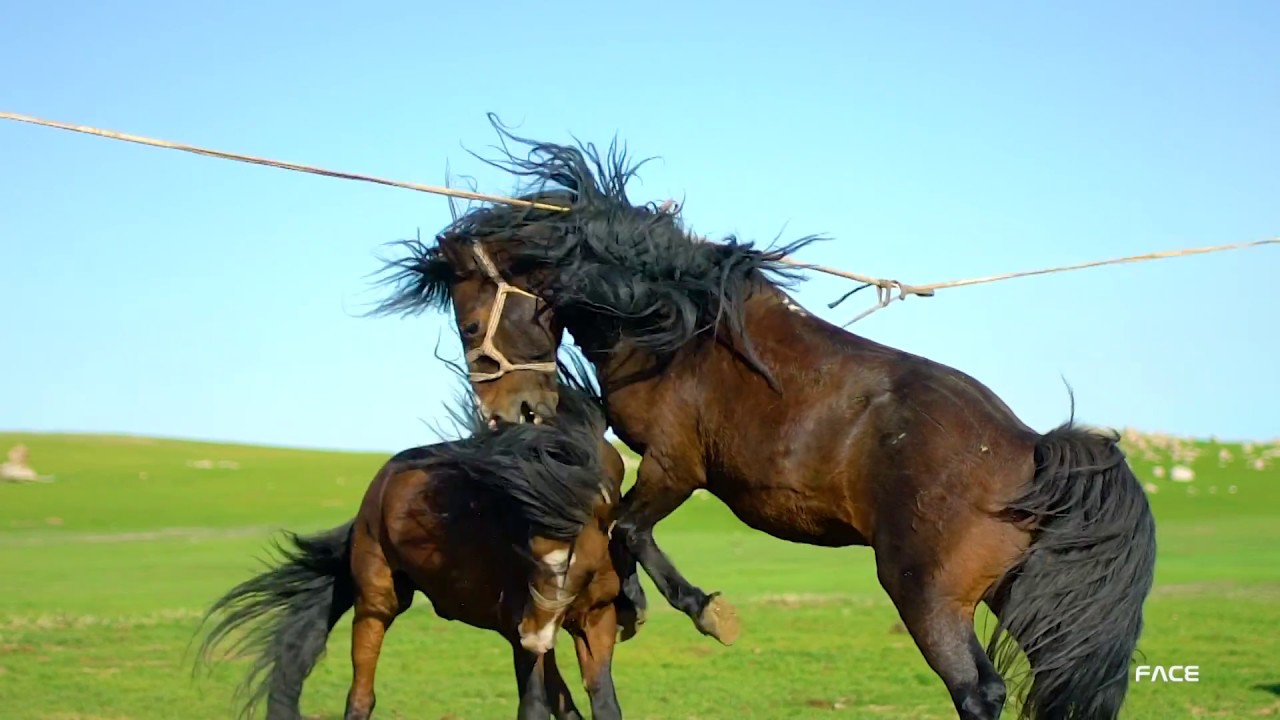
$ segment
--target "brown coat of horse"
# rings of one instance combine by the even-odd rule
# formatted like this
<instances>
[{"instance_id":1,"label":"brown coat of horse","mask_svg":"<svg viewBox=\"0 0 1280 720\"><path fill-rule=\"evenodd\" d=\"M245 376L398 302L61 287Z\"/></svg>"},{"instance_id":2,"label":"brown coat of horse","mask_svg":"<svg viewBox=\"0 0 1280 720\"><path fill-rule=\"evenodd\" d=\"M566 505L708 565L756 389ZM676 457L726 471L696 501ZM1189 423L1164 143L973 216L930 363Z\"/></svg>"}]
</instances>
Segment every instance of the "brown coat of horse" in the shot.
<instances>
[{"instance_id":1,"label":"brown coat of horse","mask_svg":"<svg viewBox=\"0 0 1280 720\"><path fill-rule=\"evenodd\" d=\"M1142 606L1154 574L1155 526L1146 498L1113 436L1067 424L1042 435L1028 427L989 389L965 373L846 332L799 308L772 278L788 274L779 259L804 243L766 252L738 242L708 243L692 238L667 214L628 202L623 185L631 172L612 151L607 159L566 146L531 143L530 157L506 161L515 173L558 186L526 196L571 207L570 213L489 206L464 215L437 239L399 262L401 286L386 307L401 310L463 283L485 282L457 261L478 248L499 268L499 281L521 288L544 302L541 329L565 327L595 366L612 428L642 459L635 486L625 498L616 529L669 603L688 614L702 631L730 643L738 631L734 610L717 594L707 594L683 578L653 540L652 528L698 489L707 489L750 526L787 540L826 546L870 545L875 553L879 579L927 662L943 681L961 718L999 718L1007 695L998 666L1009 669L1020 648L1032 666L1021 712L1036 719L1116 718L1127 690L1128 666L1142 628ZM536 373L516 373L492 401L496 407L546 402ZM972 624L980 600L1001 622L985 653ZM503 332L540 346L535 325L503 319ZM636 579L624 573L624 592L642 607ZM1105 329L1093 328L1093 342L1105 342Z\"/></svg>"},{"instance_id":2,"label":"brown coat of horse","mask_svg":"<svg viewBox=\"0 0 1280 720\"><path fill-rule=\"evenodd\" d=\"M610 557L609 536L624 470L616 449L603 439L603 419L582 398L564 390L559 401L563 410L566 396L577 410L559 414L556 425L504 427L495 433L483 427L467 440L411 449L395 455L376 473L352 522L311 537L292 536L280 564L230 590L209 612L221 616L204 642L205 658L216 645L247 628L234 647L254 650L257 657L241 692L247 692L246 717L264 699L269 720L298 720L303 683L323 653L329 632L348 610L354 609L351 655L353 675L344 718L366 720L374 709L374 675L384 636L396 617L409 609L416 590L426 595L438 616L502 634L511 644L520 700L518 719L582 719L556 664L554 642L561 625L573 636L594 718L621 718L610 668L617 627L614 603L620 585Z\"/></svg>"}]
</instances>

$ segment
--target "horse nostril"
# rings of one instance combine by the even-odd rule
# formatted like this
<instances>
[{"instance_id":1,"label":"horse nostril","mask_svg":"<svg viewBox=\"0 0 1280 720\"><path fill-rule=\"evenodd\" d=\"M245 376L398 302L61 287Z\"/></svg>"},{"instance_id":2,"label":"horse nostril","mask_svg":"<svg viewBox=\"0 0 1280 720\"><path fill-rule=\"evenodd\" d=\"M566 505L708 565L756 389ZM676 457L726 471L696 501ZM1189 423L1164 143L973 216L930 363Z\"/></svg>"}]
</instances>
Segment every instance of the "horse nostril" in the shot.
<instances>
[{"instance_id":1,"label":"horse nostril","mask_svg":"<svg viewBox=\"0 0 1280 720\"><path fill-rule=\"evenodd\" d=\"M528 402L521 402L520 413L518 422L522 423L529 422L536 424L542 424L543 420L542 416L533 409Z\"/></svg>"}]
</instances>

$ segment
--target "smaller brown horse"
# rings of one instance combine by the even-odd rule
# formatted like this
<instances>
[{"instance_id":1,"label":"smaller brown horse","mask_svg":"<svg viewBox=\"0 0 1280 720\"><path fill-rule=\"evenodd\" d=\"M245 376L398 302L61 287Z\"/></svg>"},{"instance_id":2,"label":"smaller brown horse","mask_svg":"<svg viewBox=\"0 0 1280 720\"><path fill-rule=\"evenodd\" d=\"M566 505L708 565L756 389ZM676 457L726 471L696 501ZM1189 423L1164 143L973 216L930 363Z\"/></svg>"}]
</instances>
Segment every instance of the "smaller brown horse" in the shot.
<instances>
[{"instance_id":1,"label":"smaller brown horse","mask_svg":"<svg viewBox=\"0 0 1280 720\"><path fill-rule=\"evenodd\" d=\"M346 703L345 720L369 719L375 704L374 675L384 636L396 617L409 609L416 589L426 595L438 616L499 633L511 643L520 698L518 719L582 719L555 661L555 634L562 626L573 636L593 718L621 718L611 674L611 658L617 630L614 602L620 587L610 554L609 533L625 470L618 452L603 437L604 423L597 399L566 385L560 389L558 423L506 425L491 433L478 415L479 430L468 439L405 450L389 460L375 476L353 521L307 538L291 534L280 564L232 589L214 604L206 618L221 615L201 647L203 658L235 632L232 651L250 650L257 656L239 694L247 696L241 717L249 717L265 698L268 720L299 720L302 685L324 652L329 633L347 610L354 608L352 643L353 680Z\"/></svg>"}]
</instances>

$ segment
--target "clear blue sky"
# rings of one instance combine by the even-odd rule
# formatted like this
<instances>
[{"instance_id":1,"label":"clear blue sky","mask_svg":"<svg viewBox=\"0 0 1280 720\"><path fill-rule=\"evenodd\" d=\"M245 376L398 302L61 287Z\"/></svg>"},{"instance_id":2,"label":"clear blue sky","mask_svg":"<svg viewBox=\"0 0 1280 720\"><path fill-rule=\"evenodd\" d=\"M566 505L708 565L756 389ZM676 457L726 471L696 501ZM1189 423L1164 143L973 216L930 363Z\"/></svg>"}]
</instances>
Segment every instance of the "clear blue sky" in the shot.
<instances>
[{"instance_id":1,"label":"clear blue sky","mask_svg":"<svg viewBox=\"0 0 1280 720\"><path fill-rule=\"evenodd\" d=\"M313 3L70 3L9 3L0 26L0 108L230 150L425 182L442 182L445 170L477 176L483 190L510 191L511 183L467 155L495 141L484 114L494 110L525 134L554 141L623 139L638 156L659 155L632 190L638 200L683 197L694 230L763 240L821 232L835 239L807 250L802 259L920 283L1171 248L1253 240L1280 235L1280 6L1275 3L920 3L644 4L385 3L337 10ZM216 160L12 123L0 123L0 304L6 349L0 355L0 429L122 432L322 447L393 450L430 440L455 381L431 355L438 340L456 358L458 342L441 317L362 320L380 244L441 228L450 216L442 198ZM1062 376L1075 386L1080 419L1105 425L1239 438L1280 436L1279 246L958 289L896 305L853 327L857 332L965 370L988 384L1034 427L1047 430L1069 412ZM828 313L824 305L849 286L817 277L799 292L801 303L834 319L851 316L867 296Z\"/></svg>"}]
</instances>

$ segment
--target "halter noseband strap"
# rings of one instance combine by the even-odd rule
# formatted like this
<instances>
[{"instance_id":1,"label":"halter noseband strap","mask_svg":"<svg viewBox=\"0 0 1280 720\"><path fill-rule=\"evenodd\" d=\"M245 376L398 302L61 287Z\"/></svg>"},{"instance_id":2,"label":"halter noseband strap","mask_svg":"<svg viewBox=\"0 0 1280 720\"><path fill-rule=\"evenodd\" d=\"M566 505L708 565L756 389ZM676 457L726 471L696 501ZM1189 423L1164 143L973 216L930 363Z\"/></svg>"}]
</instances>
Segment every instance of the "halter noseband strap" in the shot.
<instances>
[{"instance_id":1,"label":"halter noseband strap","mask_svg":"<svg viewBox=\"0 0 1280 720\"><path fill-rule=\"evenodd\" d=\"M482 270L497 286L497 291L481 345L467 352L466 356L469 366L473 366L475 361L484 356L498 364L498 371L490 373L469 372L469 379L474 382L483 382L495 380L510 372L526 370L556 374L558 368L556 362L520 363L511 363L495 345L494 338L500 323L507 295L512 293L529 297L537 301L537 296L506 282L482 246L478 243L473 245L474 254Z\"/></svg>"},{"instance_id":2,"label":"halter noseband strap","mask_svg":"<svg viewBox=\"0 0 1280 720\"><path fill-rule=\"evenodd\" d=\"M561 591L557 591L557 597L553 599L545 596L541 593L531 584L528 587L533 604L538 608L544 611L557 613L572 605L577 598L577 594L566 594L562 595Z\"/></svg>"}]
</instances>

